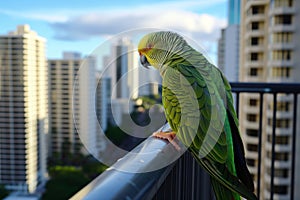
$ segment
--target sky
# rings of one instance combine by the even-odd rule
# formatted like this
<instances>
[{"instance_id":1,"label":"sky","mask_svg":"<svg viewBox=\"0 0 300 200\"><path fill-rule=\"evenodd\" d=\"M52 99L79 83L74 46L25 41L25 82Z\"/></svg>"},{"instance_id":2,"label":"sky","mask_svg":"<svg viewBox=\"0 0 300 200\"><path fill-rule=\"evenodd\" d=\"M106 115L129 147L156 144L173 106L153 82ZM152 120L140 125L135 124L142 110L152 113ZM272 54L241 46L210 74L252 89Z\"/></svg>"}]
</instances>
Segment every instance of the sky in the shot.
<instances>
[{"instance_id":1,"label":"sky","mask_svg":"<svg viewBox=\"0 0 300 200\"><path fill-rule=\"evenodd\" d=\"M13 0L1 2L0 11L0 35L7 34L10 30L15 30L17 25L24 24L29 24L32 29L47 40L47 58L60 58L63 51L76 51L88 56L94 49L108 38L113 36L121 32L134 29L149 28L168 29L182 33L190 37L202 46L212 58L211 59L216 62L216 56L217 40L220 35L220 29L226 26L227 22L227 0L190 0L164 1L154 0L150 1L138 0L126 1L122 0L112 1L86 0L75 0L71 1L53 0L49 1L27 0L22 1Z\"/></svg>"}]
</instances>

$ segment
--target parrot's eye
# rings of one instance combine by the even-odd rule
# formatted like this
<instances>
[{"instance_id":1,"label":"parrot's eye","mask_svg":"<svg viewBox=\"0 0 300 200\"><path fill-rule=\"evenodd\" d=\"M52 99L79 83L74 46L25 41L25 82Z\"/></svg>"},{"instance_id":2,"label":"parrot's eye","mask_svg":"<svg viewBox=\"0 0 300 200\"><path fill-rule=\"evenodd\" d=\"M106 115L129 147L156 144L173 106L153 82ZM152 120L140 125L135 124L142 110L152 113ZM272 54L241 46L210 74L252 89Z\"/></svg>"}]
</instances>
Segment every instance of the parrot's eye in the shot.
<instances>
[{"instance_id":1,"label":"parrot's eye","mask_svg":"<svg viewBox=\"0 0 300 200\"><path fill-rule=\"evenodd\" d=\"M150 49L149 50L153 48L154 45L151 43L147 45L146 49Z\"/></svg>"},{"instance_id":2,"label":"parrot's eye","mask_svg":"<svg viewBox=\"0 0 300 200\"><path fill-rule=\"evenodd\" d=\"M151 43L149 44L147 44L147 45L142 51L145 53L152 49L154 45Z\"/></svg>"}]
</instances>

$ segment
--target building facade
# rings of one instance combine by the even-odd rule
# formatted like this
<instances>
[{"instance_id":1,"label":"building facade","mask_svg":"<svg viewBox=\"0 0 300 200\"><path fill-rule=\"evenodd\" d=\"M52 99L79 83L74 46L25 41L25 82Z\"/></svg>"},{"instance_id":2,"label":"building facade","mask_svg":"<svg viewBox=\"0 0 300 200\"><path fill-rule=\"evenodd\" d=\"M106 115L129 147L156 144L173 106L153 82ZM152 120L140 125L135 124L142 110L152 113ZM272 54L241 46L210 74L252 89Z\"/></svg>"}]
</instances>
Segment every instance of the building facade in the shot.
<instances>
[{"instance_id":1,"label":"building facade","mask_svg":"<svg viewBox=\"0 0 300 200\"><path fill-rule=\"evenodd\" d=\"M28 25L17 26L17 30L5 35L0 36L0 184L4 184L8 189L25 193L33 193L46 182L46 159L47 151L46 138L48 134L48 75L45 51L45 46L46 40L30 29Z\"/></svg>"},{"instance_id":2,"label":"building facade","mask_svg":"<svg viewBox=\"0 0 300 200\"><path fill-rule=\"evenodd\" d=\"M63 59L54 59L48 60L49 74L49 83L50 91L49 89L50 99L50 134L49 155L54 156L57 154L66 156L70 153L79 153L81 150L81 142L79 137L77 133L76 127L73 120L73 110L79 113L79 92L78 88L74 90L74 84L76 76L82 62L81 56L77 57L72 56L71 53L64 54Z\"/></svg>"},{"instance_id":3,"label":"building facade","mask_svg":"<svg viewBox=\"0 0 300 200\"><path fill-rule=\"evenodd\" d=\"M66 156L70 153L78 153L80 152L85 154L89 153L93 154L97 154L97 142L96 125L97 121L96 116L96 66L95 59L91 57L82 58L78 53L69 52L65 52L63 59L52 59L48 61L49 70L50 90L51 120L51 129L50 133L51 137L49 151L50 155L58 154L62 156ZM83 148L82 142L83 143L86 148Z\"/></svg>"},{"instance_id":4,"label":"building facade","mask_svg":"<svg viewBox=\"0 0 300 200\"><path fill-rule=\"evenodd\" d=\"M129 99L134 99L138 97L138 82L139 78L138 73L138 56L133 43L131 42L129 38L122 38L112 45L111 49L111 53L109 57L105 58L105 66L106 68L104 72L106 77L107 76L111 77L112 87L112 99L120 99L124 98L126 99L131 98Z\"/></svg>"},{"instance_id":5,"label":"building facade","mask_svg":"<svg viewBox=\"0 0 300 200\"><path fill-rule=\"evenodd\" d=\"M300 49L300 30L300 26L298 22L300 18L299 12L295 12L300 9L300 2L295 0L242 0L241 19L240 69L239 78L241 82L299 82L300 68ZM274 199L289 199L291 186L290 184L291 176L291 155L293 115L292 107L294 103L290 95L277 94L277 105L273 105L273 97L266 95L264 96L265 100L263 106L262 151L262 166L260 194L262 199L269 199L270 195L271 165L271 154L273 115L273 110L275 106L277 107L276 122L275 127L276 131L275 146L275 156ZM256 181L257 179L257 170L258 158L257 153L258 147L259 111L259 94L249 94L241 96L241 101L240 124L245 144L247 161L250 171ZM296 172L295 199L300 198L299 193L296 188L299 187L299 173ZM296 165L299 167L299 158ZM300 152L298 147L296 155ZM298 131L300 121L298 119ZM299 147L299 137L297 143Z\"/></svg>"},{"instance_id":6,"label":"building facade","mask_svg":"<svg viewBox=\"0 0 300 200\"><path fill-rule=\"evenodd\" d=\"M225 75L229 81L234 82L238 81L239 71L239 45L240 37L239 39L240 25L240 0L229 0L228 5L228 23L227 27L221 30L221 36L218 42L218 66L222 71Z\"/></svg>"}]
</instances>

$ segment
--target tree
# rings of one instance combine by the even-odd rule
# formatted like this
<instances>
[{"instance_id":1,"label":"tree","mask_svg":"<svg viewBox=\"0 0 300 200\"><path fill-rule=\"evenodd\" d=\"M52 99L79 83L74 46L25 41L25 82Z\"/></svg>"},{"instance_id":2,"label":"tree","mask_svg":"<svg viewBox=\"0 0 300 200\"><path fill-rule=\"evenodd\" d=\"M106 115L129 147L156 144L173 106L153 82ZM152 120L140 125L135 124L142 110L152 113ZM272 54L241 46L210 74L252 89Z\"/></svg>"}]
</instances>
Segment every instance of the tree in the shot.
<instances>
[{"instance_id":1,"label":"tree","mask_svg":"<svg viewBox=\"0 0 300 200\"><path fill-rule=\"evenodd\" d=\"M51 180L47 182L46 187L46 191L42 197L42 199L46 200L50 200L54 199L59 200L69 199L72 196L89 182L89 180L85 174L83 173L81 169L73 167L74 166L56 166L50 168L49 171L50 177L51 175Z\"/></svg>"},{"instance_id":2,"label":"tree","mask_svg":"<svg viewBox=\"0 0 300 200\"><path fill-rule=\"evenodd\" d=\"M4 185L0 184L0 199L4 199L9 193L6 189Z\"/></svg>"}]
</instances>

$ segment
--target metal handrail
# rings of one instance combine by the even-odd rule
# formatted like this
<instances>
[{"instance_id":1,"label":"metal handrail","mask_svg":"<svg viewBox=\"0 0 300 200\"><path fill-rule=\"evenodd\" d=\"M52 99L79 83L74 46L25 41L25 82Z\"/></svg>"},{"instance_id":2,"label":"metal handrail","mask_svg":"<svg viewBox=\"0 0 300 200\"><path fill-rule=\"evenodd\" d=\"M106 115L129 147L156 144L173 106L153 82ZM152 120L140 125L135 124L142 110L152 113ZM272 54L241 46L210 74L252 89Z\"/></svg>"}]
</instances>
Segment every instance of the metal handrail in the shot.
<instances>
[{"instance_id":1,"label":"metal handrail","mask_svg":"<svg viewBox=\"0 0 300 200\"><path fill-rule=\"evenodd\" d=\"M70 200L79 200L83 199L87 200L108 199L127 199L151 199L154 195L172 168L174 164L168 165L169 163L162 164L163 161L170 160L165 158L174 158L174 162L184 152L178 151L167 142L163 140L160 140L150 137L143 142L105 171L90 183L73 196ZM169 125L164 125L161 130L169 130ZM182 151L184 148L181 143ZM157 170L152 170L157 168Z\"/></svg>"}]
</instances>

